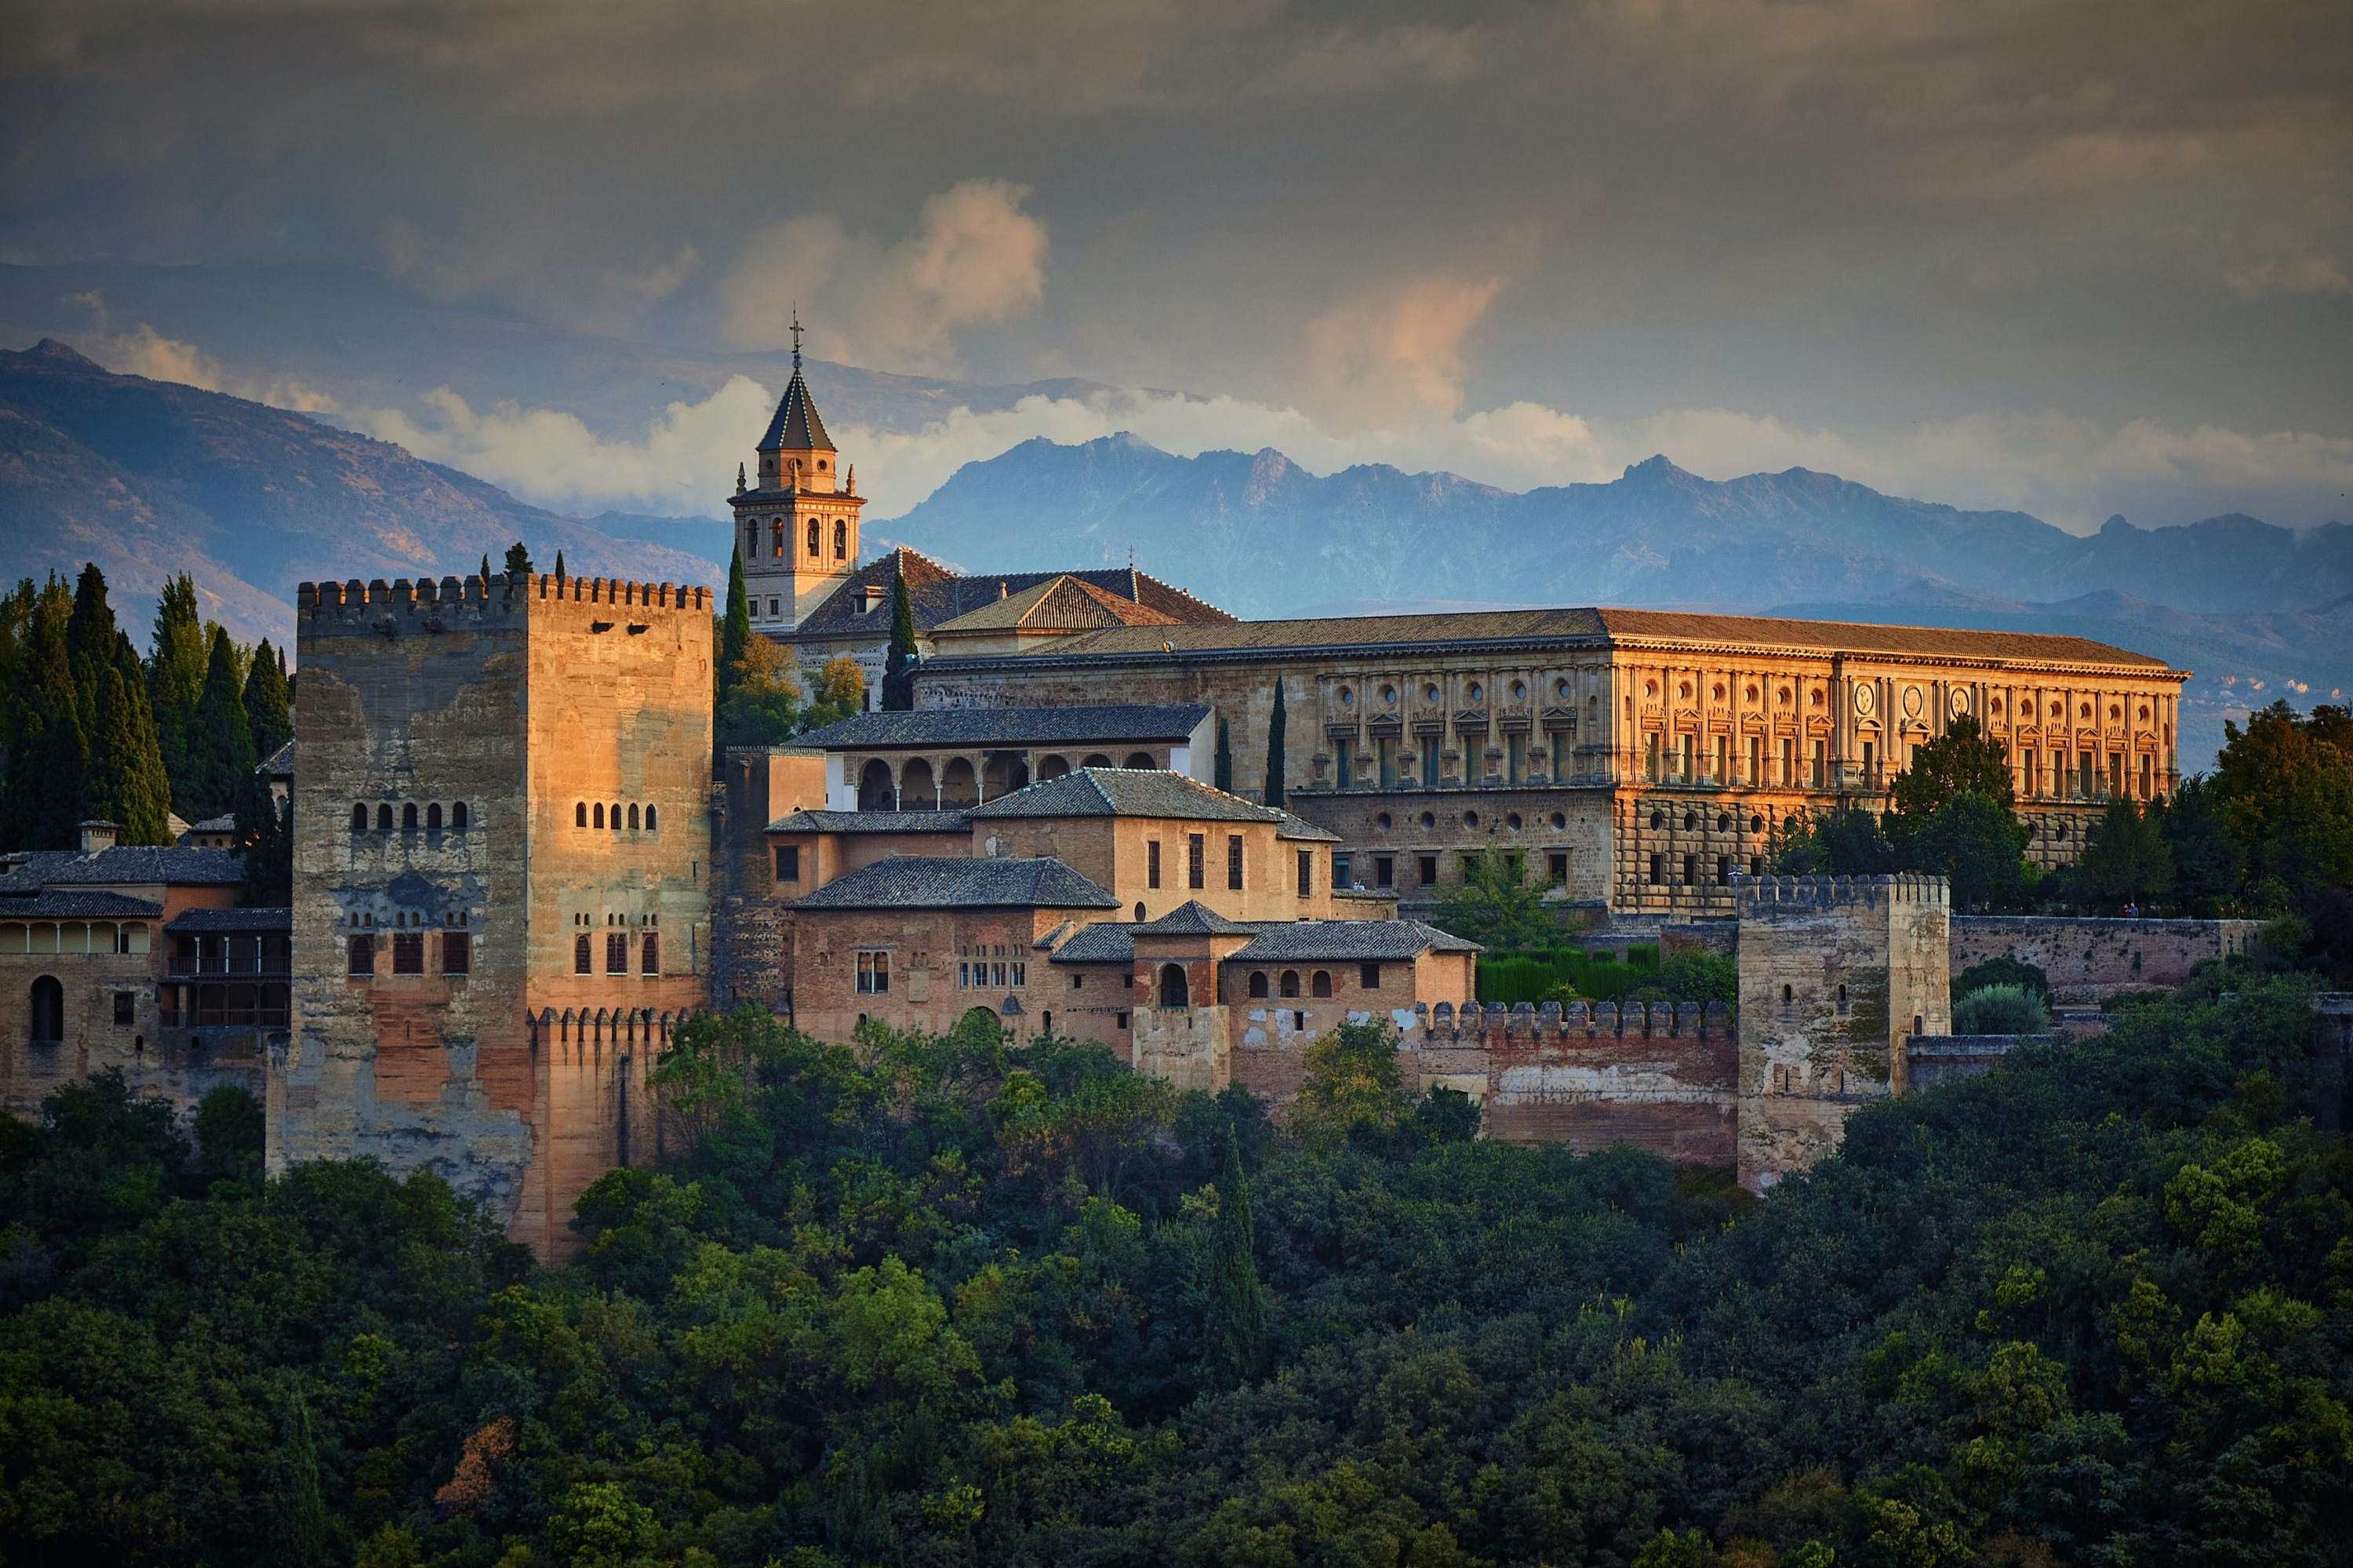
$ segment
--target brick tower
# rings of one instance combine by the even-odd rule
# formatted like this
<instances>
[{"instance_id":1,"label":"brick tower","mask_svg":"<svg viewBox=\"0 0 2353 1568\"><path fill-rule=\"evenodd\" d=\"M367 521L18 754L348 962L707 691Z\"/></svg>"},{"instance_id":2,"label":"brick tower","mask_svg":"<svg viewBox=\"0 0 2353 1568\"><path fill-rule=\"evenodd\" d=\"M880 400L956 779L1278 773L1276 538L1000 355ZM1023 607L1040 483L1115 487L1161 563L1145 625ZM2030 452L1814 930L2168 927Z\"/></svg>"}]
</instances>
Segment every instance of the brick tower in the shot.
<instances>
[{"instance_id":1,"label":"brick tower","mask_svg":"<svg viewBox=\"0 0 2353 1568\"><path fill-rule=\"evenodd\" d=\"M794 322L793 375L755 453L756 484L731 497L754 629L778 638L792 630L848 580L859 559L861 499L851 493L854 470L843 471L801 373L800 328L796 314Z\"/></svg>"}]
</instances>

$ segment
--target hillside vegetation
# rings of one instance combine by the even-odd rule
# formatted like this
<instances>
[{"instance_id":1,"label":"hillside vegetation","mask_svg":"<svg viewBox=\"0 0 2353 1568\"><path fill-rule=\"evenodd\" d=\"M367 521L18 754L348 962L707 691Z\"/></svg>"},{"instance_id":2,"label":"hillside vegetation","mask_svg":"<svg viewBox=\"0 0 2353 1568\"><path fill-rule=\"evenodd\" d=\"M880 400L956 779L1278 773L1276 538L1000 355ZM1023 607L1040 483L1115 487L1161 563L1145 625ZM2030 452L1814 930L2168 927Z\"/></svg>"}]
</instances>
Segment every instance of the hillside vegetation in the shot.
<instances>
[{"instance_id":1,"label":"hillside vegetation","mask_svg":"<svg viewBox=\"0 0 2353 1568\"><path fill-rule=\"evenodd\" d=\"M1063 1042L1008 1051L984 1019L944 1039L869 1033L854 1050L815 1044L754 1013L698 1021L659 1070L684 1151L663 1170L615 1171L582 1200L583 1263L538 1271L434 1177L325 1163L260 1180L259 1110L233 1091L206 1101L193 1142L111 1078L58 1093L37 1128L0 1121L0 1539L12 1563L256 1562L372 1564L1590 1564L2342 1563L2353 1558L2353 1153L2308 1118L2343 1084L2316 1066L2306 981L2212 969L2179 999L2126 1009L2103 1040L2021 1051L1992 1075L1858 1114L1843 1155L1749 1204L1723 1180L1622 1149L1588 1157L1472 1139L1477 1113L1457 1096L1405 1102L1388 1041L1367 1029L1319 1048L1298 1119L1278 1129L1245 1095L1182 1093Z\"/></svg>"}]
</instances>

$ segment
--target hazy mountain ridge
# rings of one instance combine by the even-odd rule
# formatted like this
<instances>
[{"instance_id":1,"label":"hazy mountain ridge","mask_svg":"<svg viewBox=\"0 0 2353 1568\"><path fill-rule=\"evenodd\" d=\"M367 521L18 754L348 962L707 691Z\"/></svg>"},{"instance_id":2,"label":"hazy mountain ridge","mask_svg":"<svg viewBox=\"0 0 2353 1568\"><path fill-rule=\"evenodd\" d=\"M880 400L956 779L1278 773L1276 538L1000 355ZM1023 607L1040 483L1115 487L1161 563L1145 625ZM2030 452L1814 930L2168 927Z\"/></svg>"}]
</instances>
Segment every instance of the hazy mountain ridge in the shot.
<instances>
[{"instance_id":1,"label":"hazy mountain ridge","mask_svg":"<svg viewBox=\"0 0 2353 1568\"><path fill-rule=\"evenodd\" d=\"M1067 448L1039 439L959 471L934 496L889 525L893 535L936 554L1016 568L1122 560L1132 545L1138 562L1241 614L1280 615L1311 603L1349 598L1437 597L1581 603L1763 605L1796 599L1873 600L1916 581L2039 603L2113 588L2202 613L2244 613L2318 605L2353 592L2353 530L2334 523L2301 535L2235 514L2148 532L2115 518L2096 535L2076 536L2020 512L1974 512L1883 494L1853 482L1801 469L1715 482L1683 471L1662 456L1631 466L1619 481L1510 493L1455 477L1370 465L1315 477L1273 450L1175 457L1132 437L1113 437Z\"/></svg>"},{"instance_id":2,"label":"hazy mountain ridge","mask_svg":"<svg viewBox=\"0 0 2353 1568\"><path fill-rule=\"evenodd\" d=\"M87 559L100 564L135 617L146 614L169 575L190 571L210 613L242 638L287 636L295 584L303 579L462 575L522 538L545 570L561 549L575 573L714 584L724 579L706 559L655 542L616 540L577 521L530 506L474 477L417 459L403 449L266 406L185 386L111 374L62 344L47 341L24 353L0 352L0 537L12 576L72 571Z\"/></svg>"}]
</instances>

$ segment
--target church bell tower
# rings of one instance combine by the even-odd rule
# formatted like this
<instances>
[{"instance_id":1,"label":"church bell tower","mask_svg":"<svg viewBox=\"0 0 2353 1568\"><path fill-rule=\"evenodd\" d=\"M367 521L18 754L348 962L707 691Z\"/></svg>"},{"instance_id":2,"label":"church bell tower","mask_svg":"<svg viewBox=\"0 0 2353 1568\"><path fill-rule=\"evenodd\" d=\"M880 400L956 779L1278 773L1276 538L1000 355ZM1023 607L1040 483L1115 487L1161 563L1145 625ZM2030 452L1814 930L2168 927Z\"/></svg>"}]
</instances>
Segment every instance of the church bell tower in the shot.
<instances>
[{"instance_id":1,"label":"church bell tower","mask_svg":"<svg viewBox=\"0 0 2353 1568\"><path fill-rule=\"evenodd\" d=\"M754 485L745 490L740 471L737 493L731 498L754 629L777 638L791 632L846 581L859 561L860 498L853 494L854 470L843 471L802 376L797 314L793 321L793 374L770 425L755 449Z\"/></svg>"}]
</instances>

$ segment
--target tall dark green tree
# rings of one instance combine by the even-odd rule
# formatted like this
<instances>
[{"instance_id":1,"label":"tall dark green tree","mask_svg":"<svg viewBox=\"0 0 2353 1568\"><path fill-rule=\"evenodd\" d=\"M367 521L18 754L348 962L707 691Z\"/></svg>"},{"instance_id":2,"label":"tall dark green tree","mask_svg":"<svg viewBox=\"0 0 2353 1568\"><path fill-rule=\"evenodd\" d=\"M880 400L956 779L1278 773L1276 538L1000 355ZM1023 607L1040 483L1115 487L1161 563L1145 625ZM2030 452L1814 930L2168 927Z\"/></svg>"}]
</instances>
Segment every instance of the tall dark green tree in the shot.
<instances>
[{"instance_id":1,"label":"tall dark green tree","mask_svg":"<svg viewBox=\"0 0 2353 1568\"><path fill-rule=\"evenodd\" d=\"M1265 786L1262 799L1265 805L1280 807L1285 802L1284 782L1286 768L1285 748L1287 720L1283 683L1279 678L1275 683L1274 696L1269 726Z\"/></svg>"},{"instance_id":2,"label":"tall dark green tree","mask_svg":"<svg viewBox=\"0 0 2353 1568\"><path fill-rule=\"evenodd\" d=\"M517 541L509 546L505 556L504 569L510 575L531 575L534 568L528 550L522 542Z\"/></svg>"},{"instance_id":3,"label":"tall dark green tree","mask_svg":"<svg viewBox=\"0 0 2353 1568\"><path fill-rule=\"evenodd\" d=\"M148 693L166 774L175 783L188 775L189 747L206 669L206 638L192 578L185 572L165 581L154 623L153 645L146 670Z\"/></svg>"},{"instance_id":4,"label":"tall dark green tree","mask_svg":"<svg viewBox=\"0 0 2353 1568\"><path fill-rule=\"evenodd\" d=\"M240 789L258 762L246 713L237 652L226 631L216 625L212 631L206 682L197 712L197 729L191 745L191 778L181 814L193 822L234 811Z\"/></svg>"},{"instance_id":5,"label":"tall dark green tree","mask_svg":"<svg viewBox=\"0 0 2353 1568\"><path fill-rule=\"evenodd\" d=\"M560 582L565 578L566 571L563 551L560 547L555 561L554 575Z\"/></svg>"},{"instance_id":6,"label":"tall dark green tree","mask_svg":"<svg viewBox=\"0 0 2353 1568\"><path fill-rule=\"evenodd\" d=\"M1221 716L1218 723L1214 771L1214 782L1217 789L1231 793L1233 787L1232 758L1229 721Z\"/></svg>"},{"instance_id":7,"label":"tall dark green tree","mask_svg":"<svg viewBox=\"0 0 2353 1568\"><path fill-rule=\"evenodd\" d=\"M9 754L5 819L0 819L0 846L11 849L61 849L74 846L87 748L65 636L73 601L67 586L53 574L40 588L25 579L8 602L16 641L12 683L0 696L6 704Z\"/></svg>"},{"instance_id":8,"label":"tall dark green tree","mask_svg":"<svg viewBox=\"0 0 2353 1568\"><path fill-rule=\"evenodd\" d=\"M1255 1382L1265 1374L1267 1361L1263 1293L1255 1261L1255 1239L1248 1186L1240 1159L1239 1137L1225 1139L1225 1155L1218 1183L1218 1213L1211 1242L1204 1350L1210 1383L1226 1388Z\"/></svg>"},{"instance_id":9,"label":"tall dark green tree","mask_svg":"<svg viewBox=\"0 0 2353 1568\"><path fill-rule=\"evenodd\" d=\"M724 683L733 680L732 670L741 660L751 635L749 603L740 545L732 553L726 598L720 631L720 655L723 694Z\"/></svg>"},{"instance_id":10,"label":"tall dark green tree","mask_svg":"<svg viewBox=\"0 0 2353 1568\"><path fill-rule=\"evenodd\" d=\"M1972 791L1957 794L1946 801L1912 837L1905 866L1948 879L1952 908L1957 913L2009 908L2020 901L2026 832L2006 807Z\"/></svg>"},{"instance_id":11,"label":"tall dark green tree","mask_svg":"<svg viewBox=\"0 0 2353 1568\"><path fill-rule=\"evenodd\" d=\"M292 854L291 800L280 801L258 770L247 795L237 810L239 840L243 853L238 903L244 906L283 908L291 905L291 863Z\"/></svg>"},{"instance_id":12,"label":"tall dark green tree","mask_svg":"<svg viewBox=\"0 0 2353 1568\"><path fill-rule=\"evenodd\" d=\"M283 657L266 638L256 646L241 697L256 757L265 761L292 736L290 693Z\"/></svg>"},{"instance_id":13,"label":"tall dark green tree","mask_svg":"<svg viewBox=\"0 0 2353 1568\"><path fill-rule=\"evenodd\" d=\"M95 706L80 810L84 817L113 821L117 825L117 842L128 844L167 845L174 842L169 827L170 789L147 699L143 666L127 636L117 631L115 660L100 673L100 696Z\"/></svg>"},{"instance_id":14,"label":"tall dark green tree","mask_svg":"<svg viewBox=\"0 0 2353 1568\"><path fill-rule=\"evenodd\" d=\"M1918 747L1908 767L1895 778L1892 789L1892 809L1914 825L1925 824L1947 801L1962 793L1975 794L2008 810L2013 800L2013 785L2009 762L2001 747L1984 736L1975 717L1966 715L1952 720L1945 735Z\"/></svg>"},{"instance_id":15,"label":"tall dark green tree","mask_svg":"<svg viewBox=\"0 0 2353 1568\"><path fill-rule=\"evenodd\" d=\"M2138 905L2167 896L2174 888L2175 870L2170 846L2163 833L2160 813L2153 808L2145 813L2128 795L2111 798L2099 821L2089 826L2084 847L2075 867L2075 885L2086 901L2102 906Z\"/></svg>"},{"instance_id":16,"label":"tall dark green tree","mask_svg":"<svg viewBox=\"0 0 2353 1568\"><path fill-rule=\"evenodd\" d=\"M484 582L488 581L491 576L489 560L486 551L481 557L480 572L480 577Z\"/></svg>"},{"instance_id":17,"label":"tall dark green tree","mask_svg":"<svg viewBox=\"0 0 2353 1568\"><path fill-rule=\"evenodd\" d=\"M892 599L892 628L881 691L881 708L886 711L912 711L913 704L913 675L918 654L911 601L904 577L902 573L894 578Z\"/></svg>"},{"instance_id":18,"label":"tall dark green tree","mask_svg":"<svg viewBox=\"0 0 2353 1568\"><path fill-rule=\"evenodd\" d=\"M2175 866L2175 895L2193 916L2210 916L2221 914L2237 899L2246 865L2244 849L2231 832L2226 804L2211 779L2195 775L2181 781L2170 800L2158 801L2153 809Z\"/></svg>"},{"instance_id":19,"label":"tall dark green tree","mask_svg":"<svg viewBox=\"0 0 2353 1568\"><path fill-rule=\"evenodd\" d=\"M272 1464L269 1562L276 1568L322 1568L331 1561L329 1520L321 1489L315 1441L306 1404L299 1393L290 1396Z\"/></svg>"}]
</instances>

